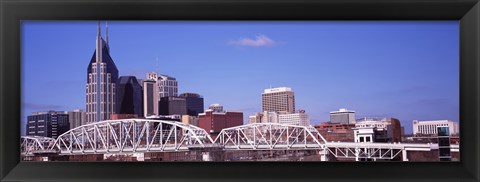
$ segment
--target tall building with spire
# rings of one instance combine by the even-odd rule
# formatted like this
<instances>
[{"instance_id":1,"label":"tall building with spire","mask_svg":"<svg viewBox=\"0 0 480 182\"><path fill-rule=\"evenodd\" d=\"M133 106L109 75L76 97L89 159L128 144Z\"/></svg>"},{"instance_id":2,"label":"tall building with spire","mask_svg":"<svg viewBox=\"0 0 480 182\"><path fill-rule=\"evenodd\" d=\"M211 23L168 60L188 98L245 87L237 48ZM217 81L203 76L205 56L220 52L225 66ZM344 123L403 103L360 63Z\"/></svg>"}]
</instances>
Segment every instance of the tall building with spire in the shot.
<instances>
[{"instance_id":1,"label":"tall building with spire","mask_svg":"<svg viewBox=\"0 0 480 182\"><path fill-rule=\"evenodd\" d=\"M87 69L86 98L86 115L87 123L96 122L109 119L110 114L115 113L116 107L116 87L118 76L118 70L113 60L110 55L110 49L108 43L108 25L106 28L106 41L101 37L100 21L97 28L96 48Z\"/></svg>"}]
</instances>

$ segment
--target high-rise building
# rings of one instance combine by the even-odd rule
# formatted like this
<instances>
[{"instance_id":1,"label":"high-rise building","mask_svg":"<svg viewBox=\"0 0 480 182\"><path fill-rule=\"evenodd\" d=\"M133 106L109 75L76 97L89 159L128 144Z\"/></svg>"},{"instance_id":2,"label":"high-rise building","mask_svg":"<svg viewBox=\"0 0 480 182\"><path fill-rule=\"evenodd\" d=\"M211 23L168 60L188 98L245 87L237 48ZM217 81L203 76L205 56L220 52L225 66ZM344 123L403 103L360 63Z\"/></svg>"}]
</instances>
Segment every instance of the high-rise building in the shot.
<instances>
[{"instance_id":1,"label":"high-rise building","mask_svg":"<svg viewBox=\"0 0 480 182\"><path fill-rule=\"evenodd\" d=\"M330 121L331 123L348 124L354 124L356 120L355 117L355 111L347 110L346 108L342 108L338 110L340 111L334 111L330 112Z\"/></svg>"},{"instance_id":2,"label":"high-rise building","mask_svg":"<svg viewBox=\"0 0 480 182\"><path fill-rule=\"evenodd\" d=\"M460 123L449 120L438 120L424 121L414 120L413 123L413 134L416 135L437 135L437 127L442 127L444 126L449 128L449 134L452 135L458 135L459 133L459 124Z\"/></svg>"},{"instance_id":3,"label":"high-rise building","mask_svg":"<svg viewBox=\"0 0 480 182\"><path fill-rule=\"evenodd\" d=\"M143 93L141 85L137 81L136 77L132 76L120 76L117 87L117 114L135 114L138 116L143 116Z\"/></svg>"},{"instance_id":4,"label":"high-rise building","mask_svg":"<svg viewBox=\"0 0 480 182\"><path fill-rule=\"evenodd\" d=\"M35 112L28 116L27 117L26 133L30 136L41 136L45 137L56 138L70 129L69 117L68 112L62 111L49 111L47 112Z\"/></svg>"},{"instance_id":5,"label":"high-rise building","mask_svg":"<svg viewBox=\"0 0 480 182\"><path fill-rule=\"evenodd\" d=\"M78 110L68 111L67 112L69 120L70 129L72 129L82 125L86 124L86 113L79 109Z\"/></svg>"},{"instance_id":6,"label":"high-rise building","mask_svg":"<svg viewBox=\"0 0 480 182\"><path fill-rule=\"evenodd\" d=\"M159 75L158 78L159 94L159 98L171 96L175 96L174 97L178 96L178 83L176 79L167 75Z\"/></svg>"},{"instance_id":7,"label":"high-rise building","mask_svg":"<svg viewBox=\"0 0 480 182\"><path fill-rule=\"evenodd\" d=\"M195 93L182 93L181 95L180 93L180 97L185 98L186 102L186 104L187 114L191 116L198 116L199 113L203 113L204 111L204 100L199 94Z\"/></svg>"},{"instance_id":8,"label":"high-rise building","mask_svg":"<svg viewBox=\"0 0 480 182\"><path fill-rule=\"evenodd\" d=\"M170 97L163 97L160 99L159 108L159 114L162 115L183 115L187 114L186 101L186 99L185 98L169 96Z\"/></svg>"},{"instance_id":9,"label":"high-rise building","mask_svg":"<svg viewBox=\"0 0 480 182\"><path fill-rule=\"evenodd\" d=\"M150 116L154 115L155 116L159 115L159 109L158 105L159 105L158 91L158 87L156 83L156 80L148 79L143 82L143 100L144 108L143 106L144 113L144 117Z\"/></svg>"},{"instance_id":10,"label":"high-rise building","mask_svg":"<svg viewBox=\"0 0 480 182\"><path fill-rule=\"evenodd\" d=\"M113 60L110 55L110 51L108 43L108 26L107 29L106 41L101 37L100 28L100 22L97 29L96 46L95 51L89 64L87 70L86 99L86 115L88 123L100 121L109 119L110 114L115 113L116 109L116 85L118 77L118 70Z\"/></svg>"},{"instance_id":11,"label":"high-rise building","mask_svg":"<svg viewBox=\"0 0 480 182\"><path fill-rule=\"evenodd\" d=\"M284 87L278 87L280 88L275 88L265 89L263 94L262 92L262 112L266 111L281 112L281 111L286 112L293 113L295 110L295 103L294 92L290 89L292 88Z\"/></svg>"},{"instance_id":12,"label":"high-rise building","mask_svg":"<svg viewBox=\"0 0 480 182\"><path fill-rule=\"evenodd\" d=\"M301 111L294 113L278 114L278 122L281 124L285 124L303 126L309 126L310 124L310 120L309 115L302 110Z\"/></svg>"}]
</instances>

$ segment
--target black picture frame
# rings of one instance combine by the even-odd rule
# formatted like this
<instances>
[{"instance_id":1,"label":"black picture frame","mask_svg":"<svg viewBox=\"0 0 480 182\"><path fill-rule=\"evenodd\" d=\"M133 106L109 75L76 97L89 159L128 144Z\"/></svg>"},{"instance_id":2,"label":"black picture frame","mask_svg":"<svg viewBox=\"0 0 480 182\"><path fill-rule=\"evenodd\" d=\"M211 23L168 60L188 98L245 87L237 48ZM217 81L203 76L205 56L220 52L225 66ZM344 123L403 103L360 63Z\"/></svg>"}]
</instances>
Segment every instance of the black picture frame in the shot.
<instances>
[{"instance_id":1,"label":"black picture frame","mask_svg":"<svg viewBox=\"0 0 480 182\"><path fill-rule=\"evenodd\" d=\"M167 0L145 0L137 1L131 0L101 1L62 0L1 0L0 5L1 27L0 38L1 42L0 83L0 181L147 181L243 181L247 180L258 181L413 181L480 181L479 141L479 115L480 17L480 6L477 0L181 0L177 1ZM20 21L25 20L166 20L353 20L460 20L460 100L461 162L364 162L358 163L336 162L237 162L233 163L189 162L164 163L143 162L19 162L21 93L20 52Z\"/></svg>"}]
</instances>

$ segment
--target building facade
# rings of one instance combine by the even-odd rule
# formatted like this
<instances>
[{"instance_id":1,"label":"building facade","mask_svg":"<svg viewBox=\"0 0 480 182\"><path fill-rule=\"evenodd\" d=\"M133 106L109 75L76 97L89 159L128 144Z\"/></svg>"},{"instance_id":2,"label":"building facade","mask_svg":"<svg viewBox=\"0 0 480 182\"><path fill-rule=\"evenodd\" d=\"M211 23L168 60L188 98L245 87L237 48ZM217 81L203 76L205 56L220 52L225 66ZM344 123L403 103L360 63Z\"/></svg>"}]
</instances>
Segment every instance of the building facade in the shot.
<instances>
[{"instance_id":1,"label":"building facade","mask_svg":"<svg viewBox=\"0 0 480 182\"><path fill-rule=\"evenodd\" d=\"M339 142L337 141L346 142L353 142L355 138L354 133L355 124L343 124L327 122L324 122L314 126L321 135L328 141L334 141Z\"/></svg>"},{"instance_id":2,"label":"building facade","mask_svg":"<svg viewBox=\"0 0 480 182\"><path fill-rule=\"evenodd\" d=\"M167 96L169 97L163 97L160 99L159 108L159 114L162 115L183 115L187 114L186 99L181 97Z\"/></svg>"},{"instance_id":3,"label":"building facade","mask_svg":"<svg viewBox=\"0 0 480 182\"><path fill-rule=\"evenodd\" d=\"M356 120L355 127L356 141L362 141L356 136L365 135L369 135L371 139L371 142L402 142L402 127L399 120L395 118L364 118Z\"/></svg>"},{"instance_id":4,"label":"building facade","mask_svg":"<svg viewBox=\"0 0 480 182\"><path fill-rule=\"evenodd\" d=\"M225 128L243 125L243 112L235 111L214 112L213 110L208 110L203 113L201 113L200 112L198 122L199 120L199 127L202 128L210 134L211 134L213 138L217 136L220 131Z\"/></svg>"},{"instance_id":5,"label":"building facade","mask_svg":"<svg viewBox=\"0 0 480 182\"><path fill-rule=\"evenodd\" d=\"M414 120L413 123L413 134L416 135L436 135L437 133L437 127L442 126L448 126L450 135L459 135L459 124L460 123L449 120L438 120L424 121Z\"/></svg>"},{"instance_id":6,"label":"building facade","mask_svg":"<svg viewBox=\"0 0 480 182\"><path fill-rule=\"evenodd\" d=\"M309 126L310 124L310 120L309 115L302 110L296 113L278 114L278 123L283 124L295 125L304 126Z\"/></svg>"},{"instance_id":7,"label":"building facade","mask_svg":"<svg viewBox=\"0 0 480 182\"><path fill-rule=\"evenodd\" d=\"M350 124L355 123L356 119L355 118L355 111L347 110L346 108L342 108L337 111L334 111L330 112L330 121L331 123L335 123Z\"/></svg>"},{"instance_id":8,"label":"building facade","mask_svg":"<svg viewBox=\"0 0 480 182\"><path fill-rule=\"evenodd\" d=\"M144 117L153 116L159 115L159 107L158 88L156 80L150 79L146 79L148 80L143 81L143 102L144 106L143 109L144 113Z\"/></svg>"},{"instance_id":9,"label":"building facade","mask_svg":"<svg viewBox=\"0 0 480 182\"><path fill-rule=\"evenodd\" d=\"M143 116L143 92L142 87L134 76L120 76L117 87L117 114L135 114L138 116Z\"/></svg>"},{"instance_id":10,"label":"building facade","mask_svg":"<svg viewBox=\"0 0 480 182\"><path fill-rule=\"evenodd\" d=\"M178 96L178 83L176 79L167 75L158 75L158 80L159 94L159 98L172 96L174 97Z\"/></svg>"},{"instance_id":11,"label":"building facade","mask_svg":"<svg viewBox=\"0 0 480 182\"><path fill-rule=\"evenodd\" d=\"M86 99L86 111L87 123L90 123L99 121L108 120L110 115L111 114L116 112L116 90L118 75L118 70L113 60L110 55L110 51L108 43L108 33L106 41L101 37L100 28L100 23L98 26L96 41L96 48L87 69ZM108 32L108 26L106 31Z\"/></svg>"},{"instance_id":12,"label":"building facade","mask_svg":"<svg viewBox=\"0 0 480 182\"><path fill-rule=\"evenodd\" d=\"M203 113L204 111L204 99L199 94L195 93L182 93L181 95L180 93L180 97L185 98L186 102L186 104L187 114L191 116L198 116L199 113Z\"/></svg>"},{"instance_id":13,"label":"building facade","mask_svg":"<svg viewBox=\"0 0 480 182\"><path fill-rule=\"evenodd\" d=\"M183 122L181 123L193 125L195 126L199 126L199 120L197 116L183 115L182 116L181 121Z\"/></svg>"},{"instance_id":14,"label":"building facade","mask_svg":"<svg viewBox=\"0 0 480 182\"><path fill-rule=\"evenodd\" d=\"M213 104L212 104L209 106L209 110L212 110L214 112L223 112L224 110L223 111L223 106L217 103Z\"/></svg>"},{"instance_id":15,"label":"building facade","mask_svg":"<svg viewBox=\"0 0 480 182\"><path fill-rule=\"evenodd\" d=\"M273 112L263 111L265 112L254 113L254 115L250 116L249 117L248 123L279 123L278 118L279 114L287 114L287 112Z\"/></svg>"},{"instance_id":16,"label":"building facade","mask_svg":"<svg viewBox=\"0 0 480 182\"><path fill-rule=\"evenodd\" d=\"M27 117L26 134L29 136L41 136L45 137L56 138L70 129L70 125L68 112L62 111L49 111L47 112L35 112L28 116Z\"/></svg>"},{"instance_id":17,"label":"building facade","mask_svg":"<svg viewBox=\"0 0 480 182\"><path fill-rule=\"evenodd\" d=\"M86 124L86 113L79 109L77 110L69 111L67 112L69 120L70 129L72 129L82 125Z\"/></svg>"},{"instance_id":18,"label":"building facade","mask_svg":"<svg viewBox=\"0 0 480 182\"><path fill-rule=\"evenodd\" d=\"M292 113L295 111L295 102L294 93L291 88L285 87L278 87L280 88L275 88L265 89L263 94L262 92L262 112L268 111L273 112L282 112L280 111Z\"/></svg>"}]
</instances>

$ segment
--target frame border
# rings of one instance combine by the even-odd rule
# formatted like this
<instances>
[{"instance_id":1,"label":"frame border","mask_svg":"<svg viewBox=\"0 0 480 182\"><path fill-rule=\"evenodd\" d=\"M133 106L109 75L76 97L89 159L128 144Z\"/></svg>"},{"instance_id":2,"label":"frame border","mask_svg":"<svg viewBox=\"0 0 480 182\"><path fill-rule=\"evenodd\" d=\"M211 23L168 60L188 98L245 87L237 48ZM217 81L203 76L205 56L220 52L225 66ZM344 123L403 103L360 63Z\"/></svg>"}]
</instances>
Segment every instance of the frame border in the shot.
<instances>
[{"instance_id":1,"label":"frame border","mask_svg":"<svg viewBox=\"0 0 480 182\"><path fill-rule=\"evenodd\" d=\"M139 1L127 0L108 1L80 0L0 0L0 57L0 181L28 181L111 180L115 181L164 180L187 181L242 181L246 180L265 181L316 181L320 180L337 181L425 181L480 181L479 157L480 139L479 117L480 27L480 6L477 0L332 0L178 0L143 0ZM286 162L238 162L232 163L218 162L165 162L161 163L145 162L19 162L20 131L21 85L20 25L22 20L100 20L106 20L282 20L460 20L460 102L461 158L461 162L444 163L432 162L385 162L367 163L331 162L304 162L300 163Z\"/></svg>"}]
</instances>

